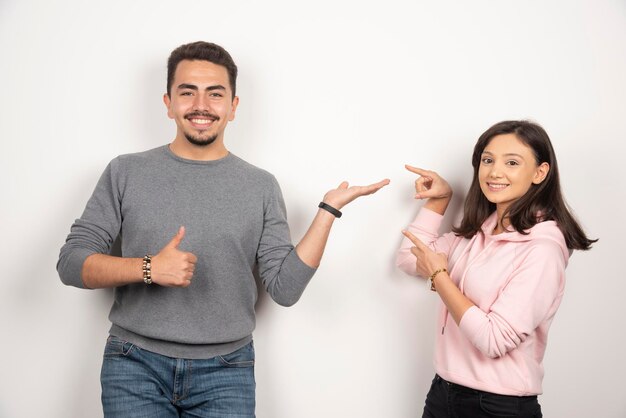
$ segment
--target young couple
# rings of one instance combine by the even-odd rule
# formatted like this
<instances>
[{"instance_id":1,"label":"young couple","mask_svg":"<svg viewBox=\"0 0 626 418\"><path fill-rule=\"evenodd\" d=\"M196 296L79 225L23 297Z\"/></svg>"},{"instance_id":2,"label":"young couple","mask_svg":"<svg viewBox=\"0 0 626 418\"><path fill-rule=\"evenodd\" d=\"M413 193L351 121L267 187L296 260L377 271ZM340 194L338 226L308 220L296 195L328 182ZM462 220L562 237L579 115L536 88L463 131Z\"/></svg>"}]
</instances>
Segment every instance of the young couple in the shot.
<instances>
[{"instance_id":1,"label":"young couple","mask_svg":"<svg viewBox=\"0 0 626 418\"><path fill-rule=\"evenodd\" d=\"M295 247L291 243L283 198L275 177L229 153L224 144L224 128L234 119L239 100L236 94L237 67L228 52L213 43L197 42L179 46L169 56L166 94L162 96L169 116L178 126L172 143L141 153L118 156L106 167L81 217L74 222L56 266L63 283L81 288L115 288L115 299L109 316L112 326L105 347L101 376L103 409L106 417L254 417L255 411L254 349L252 342L257 292L253 271L256 267L264 287L278 304L289 306L298 300L319 264L333 223L344 206L359 197L374 193L389 183L387 179L368 186L349 186L347 181L326 193L306 234ZM561 195L556 159L548 136L540 126L523 120L496 123L478 139L472 159L474 174L460 226L448 234L438 235L439 225L453 193L447 182L433 171L407 166L416 175L416 198L426 200L415 221L410 225L398 254L398 266L409 274L428 278L441 300L435 362L436 375L425 402L424 417L542 416L536 395L541 394L542 362L549 327L563 295L565 267L572 249L588 250L592 243L571 215ZM121 236L122 257L109 255L113 242Z\"/></svg>"}]
</instances>

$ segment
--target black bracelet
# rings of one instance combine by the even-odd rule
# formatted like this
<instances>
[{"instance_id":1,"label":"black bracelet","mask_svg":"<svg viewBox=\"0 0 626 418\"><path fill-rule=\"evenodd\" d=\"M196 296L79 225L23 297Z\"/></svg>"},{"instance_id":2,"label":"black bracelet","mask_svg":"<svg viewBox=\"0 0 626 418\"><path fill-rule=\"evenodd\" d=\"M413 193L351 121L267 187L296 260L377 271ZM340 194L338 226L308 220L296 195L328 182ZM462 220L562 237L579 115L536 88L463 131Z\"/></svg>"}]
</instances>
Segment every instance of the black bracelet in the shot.
<instances>
[{"instance_id":1,"label":"black bracelet","mask_svg":"<svg viewBox=\"0 0 626 418\"><path fill-rule=\"evenodd\" d=\"M322 202L319 203L318 207L327 211L336 217L336 218L340 218L342 216L342 212L327 204L322 201Z\"/></svg>"}]
</instances>

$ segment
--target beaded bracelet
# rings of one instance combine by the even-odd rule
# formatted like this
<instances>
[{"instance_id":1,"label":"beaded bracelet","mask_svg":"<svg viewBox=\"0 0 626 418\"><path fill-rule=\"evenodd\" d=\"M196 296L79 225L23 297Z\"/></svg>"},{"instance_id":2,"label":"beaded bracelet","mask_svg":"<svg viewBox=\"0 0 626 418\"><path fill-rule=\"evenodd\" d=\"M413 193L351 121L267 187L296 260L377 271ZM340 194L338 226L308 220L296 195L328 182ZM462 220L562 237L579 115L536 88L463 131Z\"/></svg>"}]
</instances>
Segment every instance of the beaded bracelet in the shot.
<instances>
[{"instance_id":1,"label":"beaded bracelet","mask_svg":"<svg viewBox=\"0 0 626 418\"><path fill-rule=\"evenodd\" d=\"M438 269L430 275L428 279L430 283L430 290L434 292L436 292L436 288L435 285L434 280L438 273L447 272L447 269L445 268L440 268L442 269Z\"/></svg>"},{"instance_id":2,"label":"beaded bracelet","mask_svg":"<svg viewBox=\"0 0 626 418\"><path fill-rule=\"evenodd\" d=\"M151 261L152 255L148 254L143 257L142 269L143 273L143 281L148 285L152 284L151 271Z\"/></svg>"}]
</instances>

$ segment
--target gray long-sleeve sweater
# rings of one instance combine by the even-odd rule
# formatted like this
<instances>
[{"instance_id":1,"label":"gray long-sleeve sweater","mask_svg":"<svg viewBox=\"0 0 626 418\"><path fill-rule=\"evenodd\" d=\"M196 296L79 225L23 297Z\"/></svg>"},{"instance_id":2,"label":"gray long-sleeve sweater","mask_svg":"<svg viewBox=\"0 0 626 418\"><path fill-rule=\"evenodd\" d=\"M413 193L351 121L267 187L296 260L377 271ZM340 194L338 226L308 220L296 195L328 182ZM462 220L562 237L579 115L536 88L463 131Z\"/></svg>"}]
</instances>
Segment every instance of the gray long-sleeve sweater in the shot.
<instances>
[{"instance_id":1,"label":"gray long-sleeve sweater","mask_svg":"<svg viewBox=\"0 0 626 418\"><path fill-rule=\"evenodd\" d=\"M186 160L173 154L166 145L146 152L119 156L109 164L100 179L80 219L76 220L60 253L57 269L63 283L83 288L81 273L84 261L91 254L109 252L114 241L121 233L122 257L142 257L146 254L157 254L174 236L182 224L186 227L186 234L179 248L193 253L198 259L192 283L188 288L169 288L141 283L116 288L114 301L109 317L112 323L111 333L150 351L177 358L208 358L233 351L249 342L255 325L254 305L258 296L252 268L258 263L258 271L265 288L278 304L289 306L298 300L315 271L300 260L291 242L284 203L277 181L271 174L249 164L232 154L215 161Z\"/></svg>"}]
</instances>

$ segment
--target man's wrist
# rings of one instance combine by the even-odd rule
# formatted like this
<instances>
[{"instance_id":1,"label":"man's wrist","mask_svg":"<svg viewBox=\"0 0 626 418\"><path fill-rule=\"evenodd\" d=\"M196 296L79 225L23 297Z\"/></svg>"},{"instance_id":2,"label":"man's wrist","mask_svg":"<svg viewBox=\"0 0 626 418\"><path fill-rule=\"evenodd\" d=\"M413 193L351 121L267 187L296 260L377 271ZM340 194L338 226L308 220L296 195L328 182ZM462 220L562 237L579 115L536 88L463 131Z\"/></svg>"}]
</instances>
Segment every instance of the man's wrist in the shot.
<instances>
[{"instance_id":1,"label":"man's wrist","mask_svg":"<svg viewBox=\"0 0 626 418\"><path fill-rule=\"evenodd\" d=\"M152 263L152 257L149 253L143 257L142 261L142 265L143 279L144 283L149 285L153 283L152 278L152 269L151 271Z\"/></svg>"},{"instance_id":2,"label":"man's wrist","mask_svg":"<svg viewBox=\"0 0 626 418\"><path fill-rule=\"evenodd\" d=\"M319 203L318 207L323 210L333 215L334 217L339 218L342 216L342 212L334 206L330 204L323 201Z\"/></svg>"}]
</instances>

